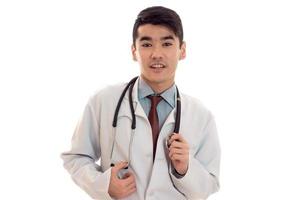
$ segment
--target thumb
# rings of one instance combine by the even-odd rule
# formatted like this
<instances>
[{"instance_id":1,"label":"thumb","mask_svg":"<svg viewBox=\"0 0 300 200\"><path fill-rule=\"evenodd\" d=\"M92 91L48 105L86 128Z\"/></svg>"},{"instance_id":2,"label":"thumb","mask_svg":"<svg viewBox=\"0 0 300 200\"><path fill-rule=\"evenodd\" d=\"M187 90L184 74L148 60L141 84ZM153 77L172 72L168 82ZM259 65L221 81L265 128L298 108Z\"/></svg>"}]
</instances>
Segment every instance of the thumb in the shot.
<instances>
[{"instance_id":1,"label":"thumb","mask_svg":"<svg viewBox=\"0 0 300 200\"><path fill-rule=\"evenodd\" d=\"M123 169L128 166L128 162L120 162L116 164L115 165L112 169L114 173L118 173L121 169Z\"/></svg>"}]
</instances>

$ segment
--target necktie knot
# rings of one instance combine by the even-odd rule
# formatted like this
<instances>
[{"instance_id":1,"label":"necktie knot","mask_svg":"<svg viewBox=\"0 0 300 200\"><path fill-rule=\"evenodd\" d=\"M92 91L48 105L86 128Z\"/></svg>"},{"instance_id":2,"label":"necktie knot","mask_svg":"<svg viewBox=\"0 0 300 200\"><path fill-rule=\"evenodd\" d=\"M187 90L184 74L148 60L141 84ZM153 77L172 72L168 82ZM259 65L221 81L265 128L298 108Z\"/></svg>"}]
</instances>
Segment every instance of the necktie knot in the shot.
<instances>
[{"instance_id":1,"label":"necktie knot","mask_svg":"<svg viewBox=\"0 0 300 200\"><path fill-rule=\"evenodd\" d=\"M160 96L148 96L148 97L151 101L151 107L156 108L156 107L158 104L162 99L162 97Z\"/></svg>"}]
</instances>

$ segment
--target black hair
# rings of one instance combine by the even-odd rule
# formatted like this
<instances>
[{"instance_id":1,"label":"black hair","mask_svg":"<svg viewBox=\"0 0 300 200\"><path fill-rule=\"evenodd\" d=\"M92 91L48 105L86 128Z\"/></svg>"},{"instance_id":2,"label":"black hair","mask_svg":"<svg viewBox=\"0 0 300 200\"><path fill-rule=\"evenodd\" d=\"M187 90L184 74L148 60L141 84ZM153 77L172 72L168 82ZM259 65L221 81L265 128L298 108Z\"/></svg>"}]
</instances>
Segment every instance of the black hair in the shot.
<instances>
[{"instance_id":1,"label":"black hair","mask_svg":"<svg viewBox=\"0 0 300 200\"><path fill-rule=\"evenodd\" d=\"M181 20L179 16L175 11L165 7L159 6L152 6L154 7L149 7L141 11L138 15L136 20L135 21L133 29L133 44L135 47L135 42L138 36L138 30L139 26L146 24L159 25L165 26L166 27L173 31L175 35L179 38L180 46L182 45L183 41L183 29Z\"/></svg>"}]
</instances>

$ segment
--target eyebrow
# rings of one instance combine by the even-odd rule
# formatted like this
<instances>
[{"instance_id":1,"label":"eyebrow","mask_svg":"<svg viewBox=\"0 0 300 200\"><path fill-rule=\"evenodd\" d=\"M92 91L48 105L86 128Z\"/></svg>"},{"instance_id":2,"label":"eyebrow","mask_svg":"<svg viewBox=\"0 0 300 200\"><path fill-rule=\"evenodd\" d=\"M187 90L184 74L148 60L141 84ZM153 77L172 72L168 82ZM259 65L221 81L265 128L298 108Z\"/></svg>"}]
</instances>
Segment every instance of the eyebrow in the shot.
<instances>
[{"instance_id":1,"label":"eyebrow","mask_svg":"<svg viewBox=\"0 0 300 200\"><path fill-rule=\"evenodd\" d=\"M165 36L160 38L161 41L167 40L171 39L169 40L175 40L173 36L171 35L167 36ZM144 36L139 39L140 43L142 41L152 41L152 38L148 36Z\"/></svg>"},{"instance_id":2,"label":"eyebrow","mask_svg":"<svg viewBox=\"0 0 300 200\"><path fill-rule=\"evenodd\" d=\"M163 37L162 36L161 40L170 40L168 39L172 40L175 40L173 36L171 35Z\"/></svg>"}]
</instances>

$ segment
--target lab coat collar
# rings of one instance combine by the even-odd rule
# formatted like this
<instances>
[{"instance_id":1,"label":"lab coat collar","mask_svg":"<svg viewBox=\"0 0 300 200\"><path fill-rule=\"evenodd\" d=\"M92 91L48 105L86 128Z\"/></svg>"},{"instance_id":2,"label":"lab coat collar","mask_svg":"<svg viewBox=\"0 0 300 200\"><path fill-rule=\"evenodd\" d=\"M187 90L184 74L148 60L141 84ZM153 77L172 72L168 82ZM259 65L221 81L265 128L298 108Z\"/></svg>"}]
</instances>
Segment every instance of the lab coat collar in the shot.
<instances>
[{"instance_id":1,"label":"lab coat collar","mask_svg":"<svg viewBox=\"0 0 300 200\"><path fill-rule=\"evenodd\" d=\"M135 111L135 115L143 118L147 120L147 117L138 99L138 83L140 79L140 77L138 77L134 84L132 94L132 98ZM130 113L129 97L128 99L129 89L125 94L123 102L120 109L119 116L119 117L124 116L128 117L128 118L132 119L131 112ZM177 101L176 102L177 95L174 95L175 101L175 106L169 115L164 123L165 124L171 123L175 123L175 121ZM180 92L181 100L181 104L182 102L182 96ZM183 107L182 110L184 110Z\"/></svg>"}]
</instances>

